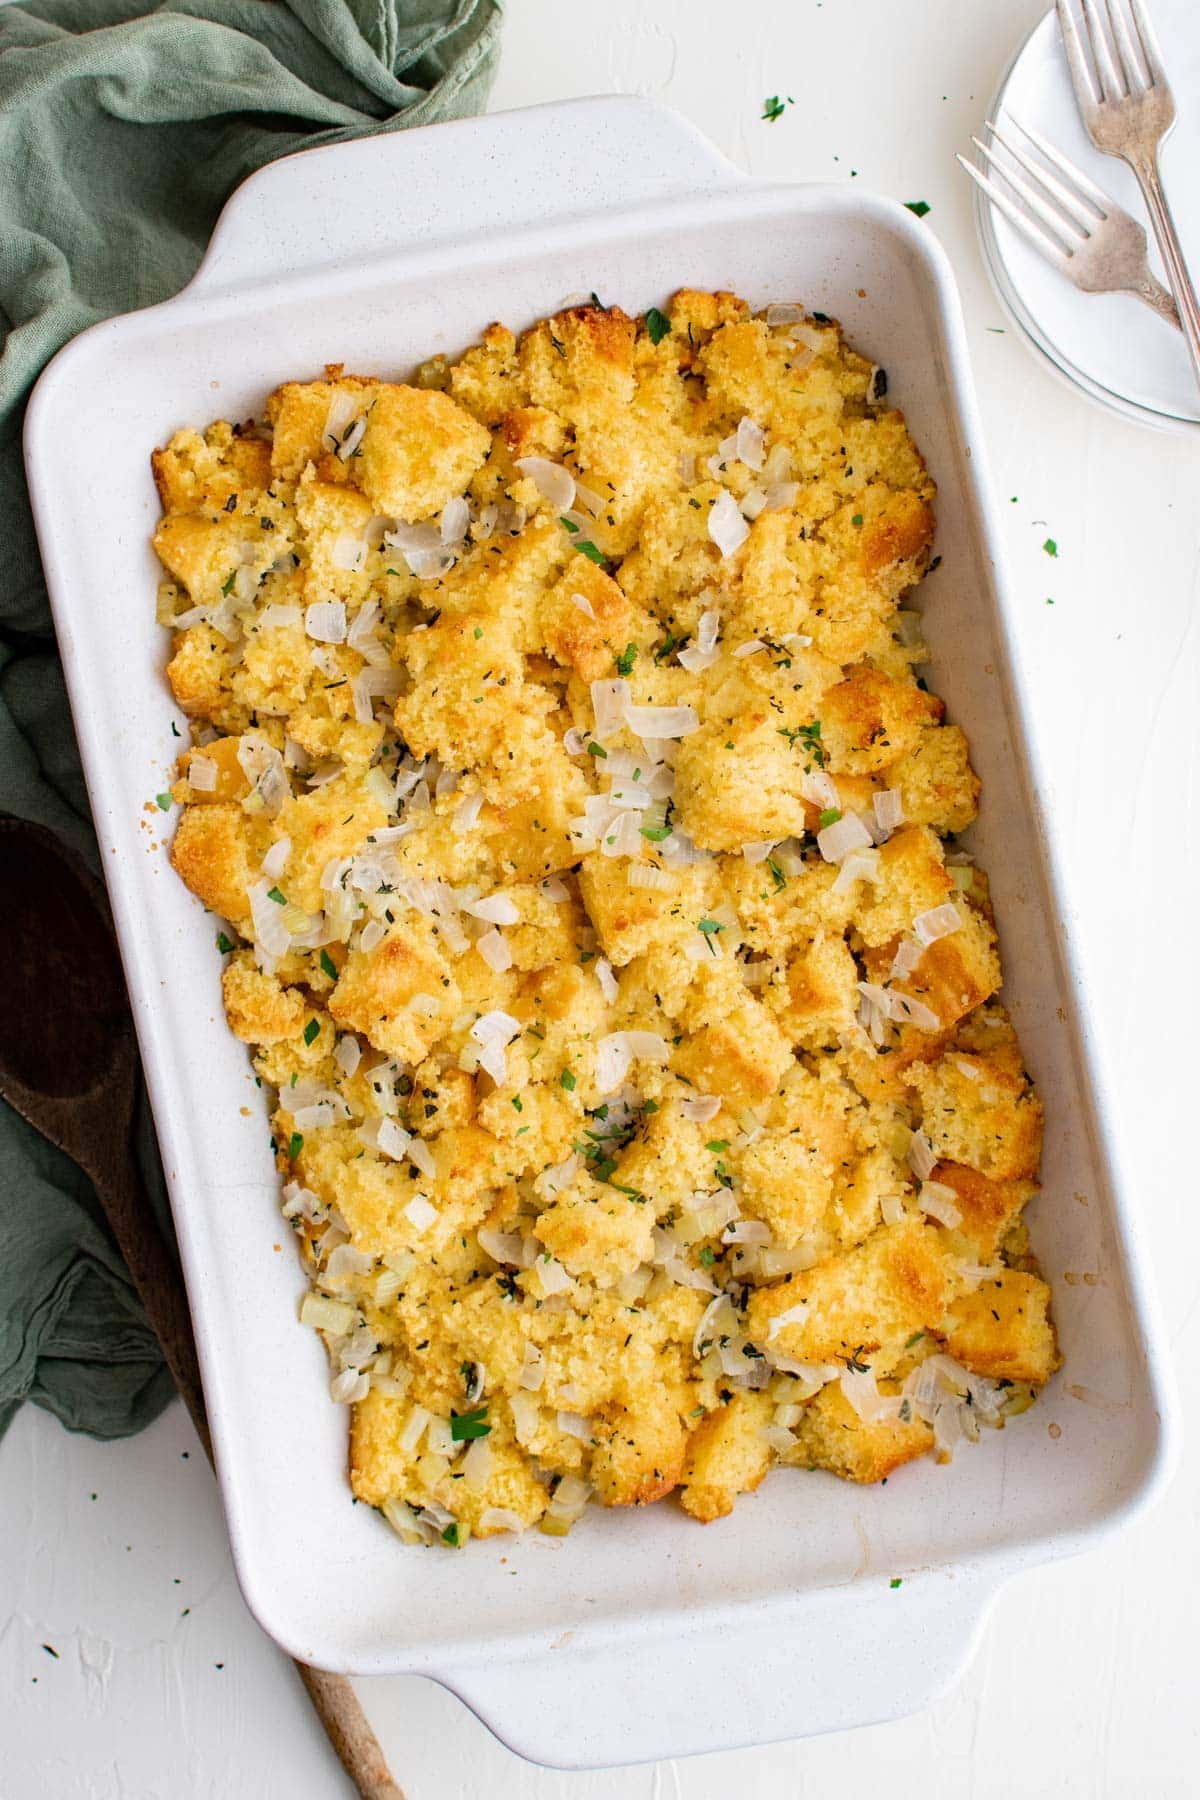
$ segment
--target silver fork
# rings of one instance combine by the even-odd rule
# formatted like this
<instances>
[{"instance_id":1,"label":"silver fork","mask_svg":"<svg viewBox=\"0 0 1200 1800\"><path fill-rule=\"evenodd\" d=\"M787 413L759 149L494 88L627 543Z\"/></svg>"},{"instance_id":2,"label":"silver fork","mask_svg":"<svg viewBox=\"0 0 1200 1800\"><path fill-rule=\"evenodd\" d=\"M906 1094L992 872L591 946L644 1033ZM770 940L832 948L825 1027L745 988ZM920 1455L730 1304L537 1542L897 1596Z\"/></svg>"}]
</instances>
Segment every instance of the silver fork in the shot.
<instances>
[{"instance_id":1,"label":"silver fork","mask_svg":"<svg viewBox=\"0 0 1200 1800\"><path fill-rule=\"evenodd\" d=\"M1023 236L1075 286L1088 293L1125 292L1136 296L1178 329L1180 321L1172 296L1148 267L1146 230L1044 137L1014 119L1010 120L1037 149L1044 163L1005 137L991 121L986 122L994 144L1001 146L1011 161L1002 161L991 147L975 137L971 141L1019 201L960 154L957 160L993 203Z\"/></svg>"},{"instance_id":2,"label":"silver fork","mask_svg":"<svg viewBox=\"0 0 1200 1800\"><path fill-rule=\"evenodd\" d=\"M1102 152L1121 158L1130 166L1142 191L1179 314L1196 379L1200 383L1200 308L1161 182L1158 163L1159 146L1175 123L1175 104L1142 0L1129 0L1131 29L1119 0L1081 0L1086 30L1081 32L1071 0L1055 0L1079 113L1093 143Z\"/></svg>"}]
</instances>

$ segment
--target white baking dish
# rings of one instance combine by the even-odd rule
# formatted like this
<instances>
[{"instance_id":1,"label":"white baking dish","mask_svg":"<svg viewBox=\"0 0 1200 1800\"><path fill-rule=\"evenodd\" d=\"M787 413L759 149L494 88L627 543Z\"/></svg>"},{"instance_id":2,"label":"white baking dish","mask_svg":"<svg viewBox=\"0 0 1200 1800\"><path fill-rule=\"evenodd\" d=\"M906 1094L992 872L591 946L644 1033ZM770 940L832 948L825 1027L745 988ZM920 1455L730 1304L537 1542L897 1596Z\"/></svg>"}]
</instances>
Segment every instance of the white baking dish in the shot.
<instances>
[{"instance_id":1,"label":"white baking dish","mask_svg":"<svg viewBox=\"0 0 1200 1800\"><path fill-rule=\"evenodd\" d=\"M175 301L86 331L45 372L29 410L25 448L42 549L184 1257L234 1557L247 1601L266 1629L298 1657L349 1673L425 1672L452 1686L518 1751L558 1765L592 1766L802 1734L901 1713L925 1702L959 1671L999 1582L1015 1569L1081 1547L1149 1502L1171 1463L1168 1379L1135 1233L1135 1197L1107 1134L1104 1079L1036 791L1035 747L1008 652L1008 609L957 300L948 264L928 230L896 205L843 189L753 184L674 116L643 101L598 99L389 136L291 158L250 179L226 209L201 272ZM1035 1410L941 1469L925 1461L866 1491L818 1474L778 1473L722 1523L700 1528L668 1503L640 1514L591 1513L565 1542L538 1535L473 1544L462 1557L404 1550L372 1511L352 1506L344 1472L346 1415L328 1402L324 1352L294 1318L303 1281L279 1214L263 1099L221 1015L214 929L167 867L168 821L146 804L165 785L175 749L148 539L157 513L147 453L183 423L249 416L274 384L339 359L355 370L401 375L436 348L455 353L495 317L519 328L584 289L635 312L684 284L733 287L755 303L794 296L841 319L854 343L883 365L940 486L939 570L924 586L936 687L970 734L985 801L973 840L992 877L1013 1012L1048 1111L1044 1196L1033 1209L1034 1242L1053 1284L1066 1367Z\"/></svg>"}]
</instances>

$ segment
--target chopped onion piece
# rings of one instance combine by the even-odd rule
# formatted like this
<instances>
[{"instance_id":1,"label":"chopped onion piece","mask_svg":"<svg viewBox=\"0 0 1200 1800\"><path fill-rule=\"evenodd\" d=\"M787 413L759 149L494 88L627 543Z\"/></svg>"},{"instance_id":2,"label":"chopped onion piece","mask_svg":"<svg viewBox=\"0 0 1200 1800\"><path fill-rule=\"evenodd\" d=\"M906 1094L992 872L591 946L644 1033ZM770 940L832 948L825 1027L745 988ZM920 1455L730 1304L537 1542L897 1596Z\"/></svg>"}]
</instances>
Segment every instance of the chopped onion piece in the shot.
<instances>
[{"instance_id":1,"label":"chopped onion piece","mask_svg":"<svg viewBox=\"0 0 1200 1800\"><path fill-rule=\"evenodd\" d=\"M305 613L305 631L308 636L319 642L332 644L343 642L347 634L346 611L343 602L319 602L308 606Z\"/></svg>"},{"instance_id":2,"label":"chopped onion piece","mask_svg":"<svg viewBox=\"0 0 1200 1800\"><path fill-rule=\"evenodd\" d=\"M549 1296L571 1290L572 1285L571 1277L559 1262L551 1257L540 1255L535 1265L544 1295Z\"/></svg>"},{"instance_id":3,"label":"chopped onion piece","mask_svg":"<svg viewBox=\"0 0 1200 1800\"><path fill-rule=\"evenodd\" d=\"M893 988L889 993L891 1018L898 1024L908 1023L923 1031L936 1033L943 1028L938 1015L922 1002Z\"/></svg>"},{"instance_id":4,"label":"chopped onion piece","mask_svg":"<svg viewBox=\"0 0 1200 1800\"><path fill-rule=\"evenodd\" d=\"M373 703L376 698L393 698L399 693L401 684L399 671L391 669L381 669L368 666L361 669L351 680L351 693L355 717L361 723L372 723L374 716Z\"/></svg>"},{"instance_id":5,"label":"chopped onion piece","mask_svg":"<svg viewBox=\"0 0 1200 1800\"><path fill-rule=\"evenodd\" d=\"M217 763L211 759L194 753L189 760L187 778L190 787L197 792L212 792L216 789L219 771Z\"/></svg>"},{"instance_id":6,"label":"chopped onion piece","mask_svg":"<svg viewBox=\"0 0 1200 1800\"><path fill-rule=\"evenodd\" d=\"M803 307L793 303L772 303L767 306L764 316L766 324L771 327L802 322L806 316Z\"/></svg>"},{"instance_id":7,"label":"chopped onion piece","mask_svg":"<svg viewBox=\"0 0 1200 1800\"><path fill-rule=\"evenodd\" d=\"M469 522L469 504L463 496L456 496L446 503L440 516L440 538L442 545L448 548L460 545L466 534Z\"/></svg>"},{"instance_id":8,"label":"chopped onion piece","mask_svg":"<svg viewBox=\"0 0 1200 1800\"><path fill-rule=\"evenodd\" d=\"M898 1417L902 1400L899 1395L883 1395L879 1391L874 1371L870 1369L858 1370L847 1368L840 1374L840 1384L843 1395L857 1416L866 1423L877 1423Z\"/></svg>"},{"instance_id":9,"label":"chopped onion piece","mask_svg":"<svg viewBox=\"0 0 1200 1800\"><path fill-rule=\"evenodd\" d=\"M511 898L502 893L498 892L475 901L465 903L462 910L476 918L495 925L507 925L519 923L521 914Z\"/></svg>"},{"instance_id":10,"label":"chopped onion piece","mask_svg":"<svg viewBox=\"0 0 1200 1800\"><path fill-rule=\"evenodd\" d=\"M640 1030L634 1030L609 1034L600 1040L596 1065L596 1083L602 1094L609 1094L622 1085L634 1059L642 1059L666 1065L670 1058L670 1047L662 1035Z\"/></svg>"},{"instance_id":11,"label":"chopped onion piece","mask_svg":"<svg viewBox=\"0 0 1200 1800\"><path fill-rule=\"evenodd\" d=\"M341 1072L348 1080L355 1074L360 1064L362 1052L357 1038L350 1033L340 1038L334 1053L334 1061Z\"/></svg>"},{"instance_id":12,"label":"chopped onion piece","mask_svg":"<svg viewBox=\"0 0 1200 1800\"><path fill-rule=\"evenodd\" d=\"M877 827L882 834L889 834L903 823L903 811L902 796L899 789L889 788L875 793L872 800L873 810Z\"/></svg>"},{"instance_id":13,"label":"chopped onion piece","mask_svg":"<svg viewBox=\"0 0 1200 1800\"><path fill-rule=\"evenodd\" d=\"M589 686L595 721L595 736L602 741L612 737L621 729L629 702L630 688L628 681L619 678L592 682Z\"/></svg>"},{"instance_id":14,"label":"chopped onion piece","mask_svg":"<svg viewBox=\"0 0 1200 1800\"><path fill-rule=\"evenodd\" d=\"M589 619L595 622L596 616L592 603L583 595L578 593L573 593L570 598L572 604Z\"/></svg>"},{"instance_id":15,"label":"chopped onion piece","mask_svg":"<svg viewBox=\"0 0 1200 1800\"><path fill-rule=\"evenodd\" d=\"M921 1210L950 1229L961 1223L962 1215L957 1203L958 1196L955 1190L944 1184L929 1180L922 1180L916 1201Z\"/></svg>"},{"instance_id":16,"label":"chopped onion piece","mask_svg":"<svg viewBox=\"0 0 1200 1800\"><path fill-rule=\"evenodd\" d=\"M464 797L456 808L451 824L452 832L456 835L464 835L475 827L480 815L484 801L483 792L475 792Z\"/></svg>"},{"instance_id":17,"label":"chopped onion piece","mask_svg":"<svg viewBox=\"0 0 1200 1800\"><path fill-rule=\"evenodd\" d=\"M915 916L912 929L915 937L922 947L926 947L936 941L961 929L963 920L953 902L946 902Z\"/></svg>"},{"instance_id":18,"label":"chopped onion piece","mask_svg":"<svg viewBox=\"0 0 1200 1800\"><path fill-rule=\"evenodd\" d=\"M492 928L476 940L476 948L487 966L495 973L501 973L511 968L513 959L511 950L506 939L498 929Z\"/></svg>"},{"instance_id":19,"label":"chopped onion piece","mask_svg":"<svg viewBox=\"0 0 1200 1800\"><path fill-rule=\"evenodd\" d=\"M698 674L713 666L719 659L720 653L716 648L705 650L696 645L689 645L677 653L677 660L689 673Z\"/></svg>"},{"instance_id":20,"label":"chopped onion piece","mask_svg":"<svg viewBox=\"0 0 1200 1800\"><path fill-rule=\"evenodd\" d=\"M481 1227L476 1234L481 1248L497 1263L520 1266L522 1258L522 1239L519 1233L504 1233L488 1227Z\"/></svg>"},{"instance_id":21,"label":"chopped onion piece","mask_svg":"<svg viewBox=\"0 0 1200 1800\"><path fill-rule=\"evenodd\" d=\"M516 459L516 466L524 476L532 480L540 495L560 514L567 512L573 506L576 494L576 483L571 473L560 465L540 456L528 456Z\"/></svg>"},{"instance_id":22,"label":"chopped onion piece","mask_svg":"<svg viewBox=\"0 0 1200 1800\"><path fill-rule=\"evenodd\" d=\"M833 885L833 891L841 894L860 880L875 883L879 881L879 852L875 849L853 849L845 856Z\"/></svg>"},{"instance_id":23,"label":"chopped onion piece","mask_svg":"<svg viewBox=\"0 0 1200 1800\"><path fill-rule=\"evenodd\" d=\"M597 959L596 972L603 997L610 1004L616 1001L619 991L618 982L613 972L611 963L604 957Z\"/></svg>"},{"instance_id":24,"label":"chopped onion piece","mask_svg":"<svg viewBox=\"0 0 1200 1800\"><path fill-rule=\"evenodd\" d=\"M749 843L741 845L741 852L745 861L749 865L754 866L766 861L775 845L775 840L756 843Z\"/></svg>"},{"instance_id":25,"label":"chopped onion piece","mask_svg":"<svg viewBox=\"0 0 1200 1800\"><path fill-rule=\"evenodd\" d=\"M917 1130L912 1133L908 1149L908 1163L914 1174L921 1180L927 1179L936 1165L938 1158L928 1137L923 1130Z\"/></svg>"},{"instance_id":26,"label":"chopped onion piece","mask_svg":"<svg viewBox=\"0 0 1200 1800\"><path fill-rule=\"evenodd\" d=\"M757 638L748 640L740 645L733 652L734 659L744 659L768 648L767 644L763 640Z\"/></svg>"},{"instance_id":27,"label":"chopped onion piece","mask_svg":"<svg viewBox=\"0 0 1200 1800\"><path fill-rule=\"evenodd\" d=\"M707 527L709 536L725 558L731 555L746 541L750 528L729 490L722 490L710 508Z\"/></svg>"},{"instance_id":28,"label":"chopped onion piece","mask_svg":"<svg viewBox=\"0 0 1200 1800\"><path fill-rule=\"evenodd\" d=\"M587 1444L591 1444L593 1437L593 1428L590 1420L578 1412L570 1411L558 1411L557 1416L557 1426L560 1431Z\"/></svg>"},{"instance_id":29,"label":"chopped onion piece","mask_svg":"<svg viewBox=\"0 0 1200 1800\"><path fill-rule=\"evenodd\" d=\"M623 710L625 721L637 737L644 739L678 739L699 731L699 718L694 708L688 705L672 706L635 705L626 703Z\"/></svg>"},{"instance_id":30,"label":"chopped onion piece","mask_svg":"<svg viewBox=\"0 0 1200 1800\"><path fill-rule=\"evenodd\" d=\"M539 890L547 900L553 904L562 904L570 899L569 891L563 882L557 877L548 877L539 883Z\"/></svg>"},{"instance_id":31,"label":"chopped onion piece","mask_svg":"<svg viewBox=\"0 0 1200 1800\"><path fill-rule=\"evenodd\" d=\"M737 458L747 467L756 472L762 469L765 456L765 442L763 428L749 417L743 416L737 425L735 444Z\"/></svg>"},{"instance_id":32,"label":"chopped onion piece","mask_svg":"<svg viewBox=\"0 0 1200 1800\"><path fill-rule=\"evenodd\" d=\"M385 1117L379 1121L375 1134L376 1146L386 1155L396 1160L402 1159L408 1150L411 1140L411 1134L398 1125L394 1119Z\"/></svg>"},{"instance_id":33,"label":"chopped onion piece","mask_svg":"<svg viewBox=\"0 0 1200 1800\"><path fill-rule=\"evenodd\" d=\"M423 1234L438 1219L438 1213L425 1196L418 1194L402 1209L404 1215L419 1233Z\"/></svg>"},{"instance_id":34,"label":"chopped onion piece","mask_svg":"<svg viewBox=\"0 0 1200 1800\"><path fill-rule=\"evenodd\" d=\"M816 841L822 856L827 862L841 863L852 851L871 848L872 843L871 836L859 817L853 813L848 813L818 832Z\"/></svg>"}]
</instances>

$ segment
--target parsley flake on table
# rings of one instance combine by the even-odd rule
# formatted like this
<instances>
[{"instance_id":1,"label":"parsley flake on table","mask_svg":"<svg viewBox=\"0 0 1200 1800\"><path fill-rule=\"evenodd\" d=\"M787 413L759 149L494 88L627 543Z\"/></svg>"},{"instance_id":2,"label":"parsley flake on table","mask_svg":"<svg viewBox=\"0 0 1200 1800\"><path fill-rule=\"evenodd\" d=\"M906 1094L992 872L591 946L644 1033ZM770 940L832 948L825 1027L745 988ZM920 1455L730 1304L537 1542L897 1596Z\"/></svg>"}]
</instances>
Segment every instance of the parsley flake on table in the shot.
<instances>
[{"instance_id":1,"label":"parsley flake on table","mask_svg":"<svg viewBox=\"0 0 1200 1800\"><path fill-rule=\"evenodd\" d=\"M1052 557L1057 558L1058 552L1058 547L1056 541L1051 538L1047 538L1042 546L1045 553Z\"/></svg>"},{"instance_id":2,"label":"parsley flake on table","mask_svg":"<svg viewBox=\"0 0 1200 1800\"><path fill-rule=\"evenodd\" d=\"M928 203L923 200L905 202L904 204L907 210L911 211L916 217L921 218L928 214L931 209Z\"/></svg>"},{"instance_id":3,"label":"parsley flake on table","mask_svg":"<svg viewBox=\"0 0 1200 1800\"><path fill-rule=\"evenodd\" d=\"M773 95L766 98L763 103L763 111L761 117L762 121L773 122L782 116L788 105L795 104L792 96L785 96Z\"/></svg>"},{"instance_id":4,"label":"parsley flake on table","mask_svg":"<svg viewBox=\"0 0 1200 1800\"><path fill-rule=\"evenodd\" d=\"M168 811L172 803L172 795L168 792L156 794L155 799L156 804L161 811Z\"/></svg>"}]
</instances>

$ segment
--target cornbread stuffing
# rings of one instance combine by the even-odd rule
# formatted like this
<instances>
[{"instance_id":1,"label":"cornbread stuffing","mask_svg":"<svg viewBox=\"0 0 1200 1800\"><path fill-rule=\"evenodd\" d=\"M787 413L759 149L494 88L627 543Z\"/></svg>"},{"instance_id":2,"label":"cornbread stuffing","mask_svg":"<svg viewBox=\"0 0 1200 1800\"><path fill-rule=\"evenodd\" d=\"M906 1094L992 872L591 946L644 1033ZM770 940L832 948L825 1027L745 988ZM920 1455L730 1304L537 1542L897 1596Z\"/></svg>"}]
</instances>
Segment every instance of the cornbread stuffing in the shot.
<instances>
[{"instance_id":1,"label":"cornbread stuffing","mask_svg":"<svg viewBox=\"0 0 1200 1800\"><path fill-rule=\"evenodd\" d=\"M407 1542L450 1544L532 1526L564 1535L588 1504L645 1505L674 1492L696 1520L720 1518L777 1463L870 1483L1025 1409L1059 1363L1054 1332L1021 1215L1036 1190L1042 1113L998 993L1002 976L985 876L954 843L978 805L966 739L915 671L928 657L909 597L929 563L935 489L885 381L825 317L780 303L757 315L733 294L685 291L639 320L597 304L568 308L517 336L496 324L454 365L435 357L404 384L328 370L271 394L260 421L181 431L152 460L161 496L159 620L174 633L167 678L193 729L178 766L173 864L194 895L223 920L225 1011L274 1101L273 1144L311 1286L300 1312L329 1348L332 1399L350 1405L350 1481Z\"/></svg>"}]
</instances>

